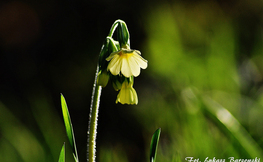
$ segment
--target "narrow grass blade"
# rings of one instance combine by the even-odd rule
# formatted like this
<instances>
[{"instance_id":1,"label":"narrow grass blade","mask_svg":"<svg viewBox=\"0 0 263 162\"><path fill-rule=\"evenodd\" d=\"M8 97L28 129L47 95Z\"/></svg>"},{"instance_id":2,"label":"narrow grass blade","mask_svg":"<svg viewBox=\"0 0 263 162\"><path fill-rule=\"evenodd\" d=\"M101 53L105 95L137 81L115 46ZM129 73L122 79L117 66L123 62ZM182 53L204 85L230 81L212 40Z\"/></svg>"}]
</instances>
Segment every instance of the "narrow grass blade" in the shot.
<instances>
[{"instance_id":1,"label":"narrow grass blade","mask_svg":"<svg viewBox=\"0 0 263 162\"><path fill-rule=\"evenodd\" d=\"M247 154L246 157L249 156L252 158L258 157L263 155L263 151L257 143L251 136L249 133L229 111L221 105L212 99L208 97L204 97L203 99L205 111L210 115L216 120L218 121L220 127L220 122L223 127L223 128L221 126L221 129L225 128L236 140L244 150Z\"/></svg>"},{"instance_id":2,"label":"narrow grass blade","mask_svg":"<svg viewBox=\"0 0 263 162\"><path fill-rule=\"evenodd\" d=\"M80 161L78 160L78 156L76 146L74 135L73 127L71 121L68 109L64 96L61 93L61 103L63 116L65 125L66 131L69 141L70 145L72 149L74 158L76 162Z\"/></svg>"},{"instance_id":3,"label":"narrow grass blade","mask_svg":"<svg viewBox=\"0 0 263 162\"><path fill-rule=\"evenodd\" d=\"M65 162L65 143L64 143L61 150L58 162Z\"/></svg>"},{"instance_id":4,"label":"narrow grass blade","mask_svg":"<svg viewBox=\"0 0 263 162\"><path fill-rule=\"evenodd\" d=\"M150 148L150 162L155 162L156 158L157 151L159 139L161 131L161 128L158 128L154 133L152 137Z\"/></svg>"}]
</instances>

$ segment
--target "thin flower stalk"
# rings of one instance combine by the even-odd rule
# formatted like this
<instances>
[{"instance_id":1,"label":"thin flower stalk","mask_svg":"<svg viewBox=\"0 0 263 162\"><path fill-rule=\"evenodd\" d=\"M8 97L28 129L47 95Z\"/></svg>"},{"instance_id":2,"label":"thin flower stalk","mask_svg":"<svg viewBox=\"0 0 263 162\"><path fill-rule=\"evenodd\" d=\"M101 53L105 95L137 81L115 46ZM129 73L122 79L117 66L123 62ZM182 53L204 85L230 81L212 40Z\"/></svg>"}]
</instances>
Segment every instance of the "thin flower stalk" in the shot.
<instances>
[{"instance_id":1,"label":"thin flower stalk","mask_svg":"<svg viewBox=\"0 0 263 162\"><path fill-rule=\"evenodd\" d=\"M93 87L90 110L89 122L89 126L87 134L88 134L87 149L87 162L95 162L96 154L96 143L97 129L97 125L99 109L100 98L102 87L102 86L96 84L97 80L98 73L99 67L97 66L96 74L95 75L95 79Z\"/></svg>"}]
</instances>

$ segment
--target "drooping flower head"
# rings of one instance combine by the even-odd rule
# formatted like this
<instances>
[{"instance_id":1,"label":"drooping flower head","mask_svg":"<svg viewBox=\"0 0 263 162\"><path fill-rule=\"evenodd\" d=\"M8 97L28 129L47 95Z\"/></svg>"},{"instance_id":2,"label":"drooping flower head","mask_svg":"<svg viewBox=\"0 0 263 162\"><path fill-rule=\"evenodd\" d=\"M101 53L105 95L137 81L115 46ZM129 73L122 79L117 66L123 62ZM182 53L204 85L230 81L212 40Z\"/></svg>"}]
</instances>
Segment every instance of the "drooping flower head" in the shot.
<instances>
[{"instance_id":1,"label":"drooping flower head","mask_svg":"<svg viewBox=\"0 0 263 162\"><path fill-rule=\"evenodd\" d=\"M120 102L122 104L136 104L137 106L138 102L138 99L137 94L134 88L133 87L133 77L129 78L125 78L124 82L122 83L121 88L116 100L116 103Z\"/></svg>"},{"instance_id":2,"label":"drooping flower head","mask_svg":"<svg viewBox=\"0 0 263 162\"><path fill-rule=\"evenodd\" d=\"M136 50L131 50L127 45L125 48L121 48L119 51L115 52L114 52L105 60L110 61L107 68L111 73L113 75L119 75L121 74L128 78L132 76L137 77L140 73L140 68L145 69L147 68L147 60L141 57L141 55L140 51Z\"/></svg>"},{"instance_id":3,"label":"drooping flower head","mask_svg":"<svg viewBox=\"0 0 263 162\"><path fill-rule=\"evenodd\" d=\"M116 20L111 27L110 32L105 41L102 47L99 58L99 69L97 79L97 84L100 86L105 87L110 79L111 80L113 87L116 91L120 91L117 97L116 103L121 102L119 103L126 104L138 104L138 99L137 94L133 86L134 81L134 77L137 77L140 73L141 68L146 69L148 65L146 60L141 56L141 52L137 50L130 49L130 35L127 27L124 21L120 20ZM113 38L113 34L116 29L117 33L117 38L115 41Z\"/></svg>"}]
</instances>

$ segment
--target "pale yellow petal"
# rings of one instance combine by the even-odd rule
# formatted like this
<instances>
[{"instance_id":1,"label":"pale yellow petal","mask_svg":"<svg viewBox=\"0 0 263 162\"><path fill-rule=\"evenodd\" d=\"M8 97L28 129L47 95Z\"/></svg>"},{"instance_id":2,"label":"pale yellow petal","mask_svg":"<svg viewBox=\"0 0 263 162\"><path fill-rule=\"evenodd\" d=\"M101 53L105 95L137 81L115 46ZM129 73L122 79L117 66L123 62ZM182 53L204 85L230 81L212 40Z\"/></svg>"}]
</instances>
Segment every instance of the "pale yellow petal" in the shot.
<instances>
[{"instance_id":1,"label":"pale yellow petal","mask_svg":"<svg viewBox=\"0 0 263 162\"><path fill-rule=\"evenodd\" d=\"M128 62L128 61L127 57L123 57L122 59L121 72L125 77L130 78L128 77L132 76L132 74L130 66Z\"/></svg>"},{"instance_id":2,"label":"pale yellow petal","mask_svg":"<svg viewBox=\"0 0 263 162\"><path fill-rule=\"evenodd\" d=\"M126 89L128 88L124 89L125 94L124 97L124 103L128 104L132 103L130 101L131 98L130 93L130 89Z\"/></svg>"},{"instance_id":3,"label":"pale yellow petal","mask_svg":"<svg viewBox=\"0 0 263 162\"><path fill-rule=\"evenodd\" d=\"M116 55L118 55L119 51L115 52L114 52L110 54L111 55L107 57L106 60L109 61Z\"/></svg>"},{"instance_id":4,"label":"pale yellow petal","mask_svg":"<svg viewBox=\"0 0 263 162\"><path fill-rule=\"evenodd\" d=\"M137 106L138 102L138 99L137 94L134 88L130 89L132 90L133 96L133 104L136 104Z\"/></svg>"},{"instance_id":5,"label":"pale yellow petal","mask_svg":"<svg viewBox=\"0 0 263 162\"><path fill-rule=\"evenodd\" d=\"M121 89L118 95L118 102L120 102L122 104L129 104L130 103L129 100L129 96L128 89L124 88L122 89Z\"/></svg>"},{"instance_id":6,"label":"pale yellow petal","mask_svg":"<svg viewBox=\"0 0 263 162\"><path fill-rule=\"evenodd\" d=\"M123 91L121 89L117 97L116 102L117 104L118 102L122 103L122 95L123 97L122 93Z\"/></svg>"},{"instance_id":7,"label":"pale yellow petal","mask_svg":"<svg viewBox=\"0 0 263 162\"><path fill-rule=\"evenodd\" d=\"M111 70L109 71L113 74L111 75L118 75L120 73L122 64L121 57L120 59L119 55L115 55L108 65L107 70Z\"/></svg>"},{"instance_id":8,"label":"pale yellow petal","mask_svg":"<svg viewBox=\"0 0 263 162\"><path fill-rule=\"evenodd\" d=\"M128 61L129 61L129 64L132 75L136 77L140 74L140 67L137 62L135 58L133 57L135 56L131 56Z\"/></svg>"},{"instance_id":9,"label":"pale yellow petal","mask_svg":"<svg viewBox=\"0 0 263 162\"><path fill-rule=\"evenodd\" d=\"M125 81L122 85L121 89L117 97L116 103L119 102L123 104L125 104L124 99L125 101L125 89L126 91L125 85Z\"/></svg>"},{"instance_id":10,"label":"pale yellow petal","mask_svg":"<svg viewBox=\"0 0 263 162\"><path fill-rule=\"evenodd\" d=\"M147 60L146 60L139 55L137 53L136 55L135 53L134 58L139 66L143 69L146 69L147 67Z\"/></svg>"},{"instance_id":11,"label":"pale yellow petal","mask_svg":"<svg viewBox=\"0 0 263 162\"><path fill-rule=\"evenodd\" d=\"M133 93L131 89L129 89L129 97L130 95L129 100L130 100L129 103L132 104L133 104L134 98Z\"/></svg>"}]
</instances>

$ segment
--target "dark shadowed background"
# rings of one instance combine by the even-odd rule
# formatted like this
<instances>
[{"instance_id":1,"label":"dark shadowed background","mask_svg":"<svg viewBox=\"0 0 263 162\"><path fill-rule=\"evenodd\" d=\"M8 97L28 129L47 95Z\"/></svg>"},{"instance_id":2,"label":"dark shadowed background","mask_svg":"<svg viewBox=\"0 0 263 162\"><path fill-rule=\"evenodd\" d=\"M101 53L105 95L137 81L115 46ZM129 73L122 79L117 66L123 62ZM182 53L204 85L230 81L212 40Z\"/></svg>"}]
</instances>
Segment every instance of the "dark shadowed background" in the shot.
<instances>
[{"instance_id":1,"label":"dark shadowed background","mask_svg":"<svg viewBox=\"0 0 263 162\"><path fill-rule=\"evenodd\" d=\"M158 127L162 128L157 157L157 162L185 161L185 157L194 157L204 161L207 157L211 158L215 157L228 160L228 157L243 158L263 158L263 117L263 41L262 37L263 13L263 2L255 0L207 0L191 1L170 0L160 1L156 0L128 1L114 0L110 1L80 0L73 1L69 0L23 0L17 1L1 0L0 6L0 161L8 161L43 162L57 161L61 147L66 142L66 155L67 161L73 161L63 123L60 102L60 92L65 96L69 109L74 129L80 161L85 161L86 155L86 136L91 94L99 51L106 36L113 22L117 19L123 19L127 24L131 38L131 48L140 50L144 58L148 60L148 69L142 70L139 77L135 79L134 87L138 93L139 104L135 106L115 104L117 94L110 84L102 90L101 103L99 115L97 146L97 162L128 162L149 161L149 151L151 136Z\"/></svg>"}]
</instances>

